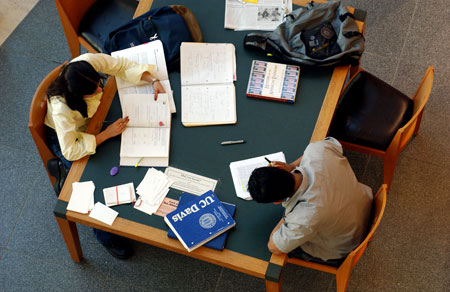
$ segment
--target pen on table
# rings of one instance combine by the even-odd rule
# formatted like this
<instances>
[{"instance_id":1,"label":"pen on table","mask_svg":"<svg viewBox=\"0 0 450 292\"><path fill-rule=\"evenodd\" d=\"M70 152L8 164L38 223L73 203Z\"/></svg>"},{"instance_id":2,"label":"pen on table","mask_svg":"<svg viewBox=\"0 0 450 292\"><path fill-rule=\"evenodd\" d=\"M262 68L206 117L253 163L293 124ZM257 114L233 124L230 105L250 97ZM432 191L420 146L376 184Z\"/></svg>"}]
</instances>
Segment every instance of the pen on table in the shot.
<instances>
[{"instance_id":1,"label":"pen on table","mask_svg":"<svg viewBox=\"0 0 450 292\"><path fill-rule=\"evenodd\" d=\"M143 157L141 157L137 163L136 162L135 167L138 167L140 162L142 161Z\"/></svg>"},{"instance_id":2,"label":"pen on table","mask_svg":"<svg viewBox=\"0 0 450 292\"><path fill-rule=\"evenodd\" d=\"M221 142L221 145L225 145L240 144L245 143L245 140L236 140L232 141L225 141Z\"/></svg>"},{"instance_id":3,"label":"pen on table","mask_svg":"<svg viewBox=\"0 0 450 292\"><path fill-rule=\"evenodd\" d=\"M263 158L269 163L269 166L272 166L272 162L266 157Z\"/></svg>"}]
</instances>

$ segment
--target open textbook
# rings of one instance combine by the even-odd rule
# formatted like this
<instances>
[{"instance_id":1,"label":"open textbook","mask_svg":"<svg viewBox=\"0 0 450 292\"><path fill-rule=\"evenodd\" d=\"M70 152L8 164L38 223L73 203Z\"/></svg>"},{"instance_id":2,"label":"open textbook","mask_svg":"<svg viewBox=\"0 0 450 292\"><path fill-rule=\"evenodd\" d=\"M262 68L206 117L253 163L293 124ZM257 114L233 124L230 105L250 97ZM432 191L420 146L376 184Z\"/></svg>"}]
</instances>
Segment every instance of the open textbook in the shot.
<instances>
[{"instance_id":1,"label":"open textbook","mask_svg":"<svg viewBox=\"0 0 450 292\"><path fill-rule=\"evenodd\" d=\"M265 157L271 161L277 161L286 162L285 156L283 152L279 152L275 153L243 160L230 163L230 168L235 189L237 196L243 199L248 200L252 199L247 189L247 185L252 172L256 168L268 166L268 163Z\"/></svg>"},{"instance_id":2,"label":"open textbook","mask_svg":"<svg viewBox=\"0 0 450 292\"><path fill-rule=\"evenodd\" d=\"M162 42L159 39L151 42L128 48L123 50L112 52L110 56L117 57L123 57L141 64L156 64L156 70L151 74L158 79L168 95L168 99L170 104L170 109L173 114L176 110L173 95L168 76L168 74ZM121 102L129 94L144 94L153 95L154 93L152 85L146 82L137 86L119 78L116 78L118 91Z\"/></svg>"},{"instance_id":3,"label":"open textbook","mask_svg":"<svg viewBox=\"0 0 450 292\"><path fill-rule=\"evenodd\" d=\"M235 88L233 83L236 79L236 65L235 48L233 44L225 43L197 43L183 42L181 46L181 81L182 103L181 107L182 111L182 122L184 126L198 126L228 124L233 124L237 122Z\"/></svg>"},{"instance_id":4,"label":"open textbook","mask_svg":"<svg viewBox=\"0 0 450 292\"><path fill-rule=\"evenodd\" d=\"M272 31L285 20L285 15L292 12L292 0L259 0L255 3L250 3L250 1L234 0L226 0L225 11L225 26L223 27L236 30L261 30Z\"/></svg>"},{"instance_id":5,"label":"open textbook","mask_svg":"<svg viewBox=\"0 0 450 292\"><path fill-rule=\"evenodd\" d=\"M142 166L168 166L170 141L171 113L175 112L175 105L173 99L172 91L168 77L163 47L160 39L152 42L110 53L114 57L123 57L141 64L155 64L156 68L152 75L159 79L167 94L158 94L158 100L154 101L154 95L153 86L145 82L139 85L135 85L116 77L116 79L123 116L128 116L130 120L125 131L122 134L120 154L120 166L133 166L138 163Z\"/></svg>"},{"instance_id":6,"label":"open textbook","mask_svg":"<svg viewBox=\"0 0 450 292\"><path fill-rule=\"evenodd\" d=\"M167 94L159 94L156 102L153 97L145 94L129 94L123 98L121 104L123 116L128 116L130 120L125 131L122 134L120 153L120 165L125 166L133 166L137 164L144 166L168 166L169 160L170 139L171 125L171 116L169 103Z\"/></svg>"}]
</instances>

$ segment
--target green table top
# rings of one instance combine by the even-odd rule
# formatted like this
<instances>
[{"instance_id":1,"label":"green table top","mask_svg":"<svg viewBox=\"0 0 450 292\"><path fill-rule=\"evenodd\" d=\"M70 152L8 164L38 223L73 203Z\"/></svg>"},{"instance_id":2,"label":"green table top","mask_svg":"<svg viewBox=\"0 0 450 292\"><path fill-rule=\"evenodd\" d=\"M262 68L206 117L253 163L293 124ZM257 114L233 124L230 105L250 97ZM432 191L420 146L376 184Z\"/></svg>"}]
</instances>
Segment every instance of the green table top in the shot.
<instances>
[{"instance_id":1,"label":"green table top","mask_svg":"<svg viewBox=\"0 0 450 292\"><path fill-rule=\"evenodd\" d=\"M178 72L171 73L169 77L174 94L177 111L172 117L171 139L169 164L174 167L219 180L215 193L223 201L236 204L236 213L234 217L238 225L230 231L225 248L237 252L268 261L271 255L266 246L270 233L282 216L283 208L279 205L258 203L240 199L236 196L229 167L230 162L281 151L285 153L288 162L295 160L302 154L310 139L333 71L332 68L320 69L302 68L295 104L287 104L274 101L250 98L245 95L252 59L276 61L257 51L243 48L243 39L249 31L239 32L224 29L224 8L224 1L201 1L162 1L155 1L152 7L158 7L171 4L185 5L191 9L196 17L202 30L204 42L226 42L235 44L237 66L236 97L238 121L236 125L227 125L186 128L181 123L181 100L180 77ZM105 142L97 148L97 153L90 158L80 181L93 180L96 186L95 201L104 202L102 188L133 182L136 187L142 180L148 168L121 167L117 176L112 177L108 174L111 167L119 165L120 137L116 137ZM111 207L119 212L120 217L165 230L168 229L162 217L155 215L150 216L134 209L131 204ZM113 120L121 116L120 105L117 96L112 104L106 120ZM220 141L244 139L247 143L221 147ZM169 192L168 197L178 199L181 192L173 189Z\"/></svg>"}]
</instances>

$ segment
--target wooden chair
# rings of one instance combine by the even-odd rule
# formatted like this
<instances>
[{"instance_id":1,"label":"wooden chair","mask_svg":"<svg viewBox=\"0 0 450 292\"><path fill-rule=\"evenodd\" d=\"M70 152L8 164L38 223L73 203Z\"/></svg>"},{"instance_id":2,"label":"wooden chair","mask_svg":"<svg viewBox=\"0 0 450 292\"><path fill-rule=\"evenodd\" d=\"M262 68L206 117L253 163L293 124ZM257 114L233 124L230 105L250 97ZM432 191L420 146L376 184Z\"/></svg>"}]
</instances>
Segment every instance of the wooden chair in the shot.
<instances>
[{"instance_id":1,"label":"wooden chair","mask_svg":"<svg viewBox=\"0 0 450 292\"><path fill-rule=\"evenodd\" d=\"M38 87L35 93L31 104L29 116L29 122L28 126L38 151L47 173L52 186L54 185L56 181L55 177L51 176L49 171L47 167L47 162L51 159L56 157L49 148L46 143L46 127L44 124L45 117L47 112L47 96L46 92L49 85L56 79L60 72L62 65L60 65L50 72L42 81Z\"/></svg>"},{"instance_id":2,"label":"wooden chair","mask_svg":"<svg viewBox=\"0 0 450 292\"><path fill-rule=\"evenodd\" d=\"M412 99L402 93L388 84L365 71L360 69L350 81L344 90L330 126L329 135L338 139L345 148L381 157L384 159L384 182L389 189L392 182L396 163L399 155L414 135L418 133L425 106L427 102L432 88L434 72L434 68L430 66Z\"/></svg>"},{"instance_id":3,"label":"wooden chair","mask_svg":"<svg viewBox=\"0 0 450 292\"><path fill-rule=\"evenodd\" d=\"M103 44L109 32L124 24L132 19L138 4L137 0L55 0L56 6L69 47L73 59L80 55L80 44L90 53L102 52Z\"/></svg>"},{"instance_id":4,"label":"wooden chair","mask_svg":"<svg viewBox=\"0 0 450 292\"><path fill-rule=\"evenodd\" d=\"M337 275L336 276L336 283L337 291L340 292L346 291L352 270L363 254L369 242L371 241L383 215L386 203L386 191L387 187L384 183L378 191L374 198L372 209L372 213L369 231L363 242L347 256L343 263L337 268L322 264L310 262L295 258L287 258L287 262L293 264L317 270Z\"/></svg>"}]
</instances>

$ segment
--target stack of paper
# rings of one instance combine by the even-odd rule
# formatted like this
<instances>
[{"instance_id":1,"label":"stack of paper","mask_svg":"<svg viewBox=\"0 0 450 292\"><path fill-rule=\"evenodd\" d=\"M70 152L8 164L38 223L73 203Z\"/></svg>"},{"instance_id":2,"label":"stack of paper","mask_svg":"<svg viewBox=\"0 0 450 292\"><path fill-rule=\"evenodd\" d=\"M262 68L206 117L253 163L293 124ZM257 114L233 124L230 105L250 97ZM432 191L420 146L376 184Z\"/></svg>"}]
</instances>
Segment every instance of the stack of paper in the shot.
<instances>
[{"instance_id":1,"label":"stack of paper","mask_svg":"<svg viewBox=\"0 0 450 292\"><path fill-rule=\"evenodd\" d=\"M86 214L94 208L94 195L95 185L91 180L86 182L74 182L72 185L72 192L71 197L68 204L67 209L68 210L84 214Z\"/></svg>"},{"instance_id":2,"label":"stack of paper","mask_svg":"<svg viewBox=\"0 0 450 292\"><path fill-rule=\"evenodd\" d=\"M139 185L136 190L140 197L136 202L134 207L137 209L150 215L156 212L160 206L169 191L169 188L173 182L172 180L167 177L164 173L153 168L149 168L144 178Z\"/></svg>"},{"instance_id":3,"label":"stack of paper","mask_svg":"<svg viewBox=\"0 0 450 292\"><path fill-rule=\"evenodd\" d=\"M105 200L105 204L108 206L112 206L129 203L134 202L136 201L136 197L134 189L134 185L131 181L131 183L124 184L116 186L103 189L104 198Z\"/></svg>"}]
</instances>

